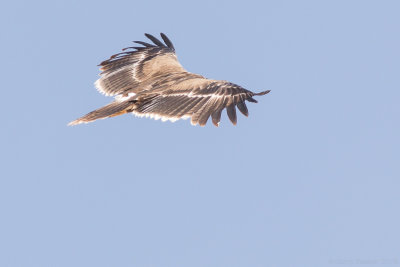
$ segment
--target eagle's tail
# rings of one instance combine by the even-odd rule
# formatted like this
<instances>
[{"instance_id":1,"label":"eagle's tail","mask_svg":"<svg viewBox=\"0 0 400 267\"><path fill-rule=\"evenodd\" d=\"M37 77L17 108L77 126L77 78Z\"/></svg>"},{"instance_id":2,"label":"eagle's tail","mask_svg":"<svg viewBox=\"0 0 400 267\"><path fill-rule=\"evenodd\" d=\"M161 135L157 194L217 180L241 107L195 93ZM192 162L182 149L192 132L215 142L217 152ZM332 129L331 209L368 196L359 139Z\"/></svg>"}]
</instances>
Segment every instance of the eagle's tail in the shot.
<instances>
[{"instance_id":1,"label":"eagle's tail","mask_svg":"<svg viewBox=\"0 0 400 267\"><path fill-rule=\"evenodd\" d=\"M95 110L69 123L68 125L71 126L83 123L87 123L100 119L121 115L130 112L134 109L135 105L133 102L129 101L125 101L121 102L115 101L105 106Z\"/></svg>"}]
</instances>

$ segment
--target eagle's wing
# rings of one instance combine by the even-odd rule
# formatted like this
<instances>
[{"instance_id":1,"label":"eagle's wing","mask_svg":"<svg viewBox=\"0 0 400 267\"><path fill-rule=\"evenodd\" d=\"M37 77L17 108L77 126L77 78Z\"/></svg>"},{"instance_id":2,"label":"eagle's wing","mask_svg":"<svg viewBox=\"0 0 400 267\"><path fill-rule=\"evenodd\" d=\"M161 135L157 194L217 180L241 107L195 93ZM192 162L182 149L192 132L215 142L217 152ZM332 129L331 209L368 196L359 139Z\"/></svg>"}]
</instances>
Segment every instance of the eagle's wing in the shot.
<instances>
[{"instance_id":1,"label":"eagle's wing","mask_svg":"<svg viewBox=\"0 0 400 267\"><path fill-rule=\"evenodd\" d=\"M185 71L178 61L176 56L174 47L172 43L165 34L161 33L161 36L165 44L150 34L144 34L154 43L152 44L140 41L134 41L138 44L143 45L143 47L130 47L123 49L123 52L114 55L100 64L101 78L96 81L95 85L98 91L108 96L121 95L129 93L137 93L142 90L146 90L146 81L154 80L155 76L166 74L173 72L183 72Z\"/></svg>"},{"instance_id":2,"label":"eagle's wing","mask_svg":"<svg viewBox=\"0 0 400 267\"><path fill-rule=\"evenodd\" d=\"M73 125L128 113L133 113L139 116L148 116L173 121L183 118L190 118L193 125L197 124L204 126L211 115L213 124L218 126L222 110L226 108L228 116L234 125L237 121L236 106L245 116L249 116L245 101L257 102L252 96L266 94L270 91L254 93L232 83L207 79L200 75L187 72L178 62L172 42L164 34L160 33L164 43L149 34L145 34L154 44L136 41L144 47L128 47L121 53L112 56L101 63L101 78L94 83L100 92L107 95L116 97L115 101L103 107L93 111L74 121L68 125Z\"/></svg>"},{"instance_id":3,"label":"eagle's wing","mask_svg":"<svg viewBox=\"0 0 400 267\"><path fill-rule=\"evenodd\" d=\"M248 110L245 101L254 102L258 102L252 97L256 95L263 95L269 93L270 90L258 93L254 93L230 82L209 80L204 78L194 78L177 84L162 86L142 95L139 94L136 99L136 108L132 111L135 115L150 117L158 119L160 118L164 121L169 120L174 121L183 118L191 118L192 125L198 124L203 127L211 115L212 121L215 126L219 125L222 110L226 108L228 117L235 126L237 121L236 112L236 107L246 116L248 116Z\"/></svg>"}]
</instances>

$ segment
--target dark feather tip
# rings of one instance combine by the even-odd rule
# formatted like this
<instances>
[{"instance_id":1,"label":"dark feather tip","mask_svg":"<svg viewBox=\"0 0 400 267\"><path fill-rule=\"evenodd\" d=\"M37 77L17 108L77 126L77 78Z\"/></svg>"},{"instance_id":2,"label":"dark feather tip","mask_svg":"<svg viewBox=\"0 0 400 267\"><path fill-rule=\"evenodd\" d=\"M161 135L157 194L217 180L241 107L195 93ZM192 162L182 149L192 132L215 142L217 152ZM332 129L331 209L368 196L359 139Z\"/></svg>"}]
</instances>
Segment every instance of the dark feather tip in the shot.
<instances>
[{"instance_id":1,"label":"dark feather tip","mask_svg":"<svg viewBox=\"0 0 400 267\"><path fill-rule=\"evenodd\" d=\"M156 45L161 47L165 47L165 46L162 42L152 35L151 34L145 33L145 36L149 39Z\"/></svg>"},{"instance_id":2,"label":"dark feather tip","mask_svg":"<svg viewBox=\"0 0 400 267\"><path fill-rule=\"evenodd\" d=\"M161 36L167 46L172 49L175 50L173 45L169 38L163 33L160 33Z\"/></svg>"},{"instance_id":3,"label":"dark feather tip","mask_svg":"<svg viewBox=\"0 0 400 267\"><path fill-rule=\"evenodd\" d=\"M134 47L125 47L127 48L123 48L122 51L125 51L129 49L134 49Z\"/></svg>"},{"instance_id":4,"label":"dark feather tip","mask_svg":"<svg viewBox=\"0 0 400 267\"><path fill-rule=\"evenodd\" d=\"M241 113L247 117L248 117L249 114L248 111L246 104L243 102L238 102L237 105L238 108Z\"/></svg>"},{"instance_id":5,"label":"dark feather tip","mask_svg":"<svg viewBox=\"0 0 400 267\"><path fill-rule=\"evenodd\" d=\"M140 41L134 41L134 43L140 44L146 47L153 47L155 46L146 42Z\"/></svg>"},{"instance_id":6,"label":"dark feather tip","mask_svg":"<svg viewBox=\"0 0 400 267\"><path fill-rule=\"evenodd\" d=\"M259 96L267 94L272 90L268 90L266 91L261 92L257 93L255 93L253 94Z\"/></svg>"},{"instance_id":7,"label":"dark feather tip","mask_svg":"<svg viewBox=\"0 0 400 267\"><path fill-rule=\"evenodd\" d=\"M258 103L258 101L251 97L247 99L247 101L255 103Z\"/></svg>"},{"instance_id":8,"label":"dark feather tip","mask_svg":"<svg viewBox=\"0 0 400 267\"><path fill-rule=\"evenodd\" d=\"M229 118L233 125L236 125L237 123L237 119L235 106L232 104L226 108L227 112L227 114Z\"/></svg>"}]
</instances>

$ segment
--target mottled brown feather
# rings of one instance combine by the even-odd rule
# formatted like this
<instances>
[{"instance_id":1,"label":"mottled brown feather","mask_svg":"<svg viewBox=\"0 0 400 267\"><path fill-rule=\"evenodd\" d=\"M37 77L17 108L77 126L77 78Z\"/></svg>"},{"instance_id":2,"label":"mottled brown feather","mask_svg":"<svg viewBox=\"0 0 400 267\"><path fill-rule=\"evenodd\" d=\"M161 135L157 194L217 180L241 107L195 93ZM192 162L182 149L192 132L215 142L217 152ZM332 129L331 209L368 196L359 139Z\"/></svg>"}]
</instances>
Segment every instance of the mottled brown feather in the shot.
<instances>
[{"instance_id":1,"label":"mottled brown feather","mask_svg":"<svg viewBox=\"0 0 400 267\"><path fill-rule=\"evenodd\" d=\"M269 90L258 93L254 93L230 82L207 79L200 75L188 72L181 66L175 54L175 49L171 41L165 34L161 34L161 38L164 42L149 34L144 34L155 44L139 41L134 42L144 47L129 47L105 60L100 64L101 76L95 84L99 91L104 94L116 97L116 101L92 112L72 122L71 125L88 122L102 118L111 117L131 112L139 116L150 115L158 118L174 120L189 116L193 125L205 126L210 116L214 125L219 126L222 110L226 108L228 117L234 125L237 121L236 108L247 117L248 111L245 101L258 102L252 97L269 93Z\"/></svg>"}]
</instances>

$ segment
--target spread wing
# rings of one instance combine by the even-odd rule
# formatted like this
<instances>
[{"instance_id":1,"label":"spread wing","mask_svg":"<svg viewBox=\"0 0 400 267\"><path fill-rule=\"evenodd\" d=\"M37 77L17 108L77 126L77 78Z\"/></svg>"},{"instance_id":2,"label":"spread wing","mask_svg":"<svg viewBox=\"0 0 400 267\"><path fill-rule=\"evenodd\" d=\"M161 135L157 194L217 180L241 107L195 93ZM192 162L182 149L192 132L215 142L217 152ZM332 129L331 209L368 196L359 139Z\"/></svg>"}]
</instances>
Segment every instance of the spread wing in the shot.
<instances>
[{"instance_id":1,"label":"spread wing","mask_svg":"<svg viewBox=\"0 0 400 267\"><path fill-rule=\"evenodd\" d=\"M145 34L153 44L140 41L134 41L143 47L130 47L104 61L100 64L101 78L96 81L95 85L100 92L106 95L115 96L115 101L84 116L70 123L70 125L90 122L96 120L115 116L127 113L133 113L139 116L144 116L174 121L183 118L190 118L193 125L197 124L204 126L210 116L214 125L219 126L222 111L226 109L229 118L234 125L237 121L236 108L248 117L248 111L245 101L257 102L252 96L268 94L269 91L254 93L230 82L207 79L200 75L187 72L178 62L173 44L165 35L160 33L164 43L150 34Z\"/></svg>"},{"instance_id":2,"label":"spread wing","mask_svg":"<svg viewBox=\"0 0 400 267\"><path fill-rule=\"evenodd\" d=\"M258 102L252 97L256 95L263 95L269 93L270 90L258 93L254 93L230 82L209 80L204 78L193 78L182 82L171 85L162 86L142 95L138 95L136 102L136 108L132 111L135 115L150 117L158 119L175 121L182 118L191 118L192 125L198 124L203 127L207 122L211 115L214 126L218 126L220 121L222 110L226 108L227 114L232 123L236 125L237 120L236 111L236 106L243 115L248 116L248 110L245 101L254 102Z\"/></svg>"},{"instance_id":3,"label":"spread wing","mask_svg":"<svg viewBox=\"0 0 400 267\"><path fill-rule=\"evenodd\" d=\"M165 34L161 33L161 36L165 44L150 34L144 35L151 40L153 44L139 41L134 42L144 46L140 47L130 47L123 49L123 52L114 55L100 64L101 78L96 81L95 85L98 91L108 96L121 95L129 93L136 93L142 90L146 90L146 82L154 80L154 77L173 72L186 72L178 61L176 56L174 47L172 43Z\"/></svg>"}]
</instances>

